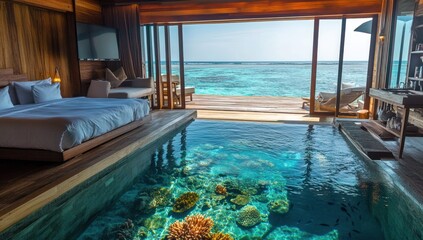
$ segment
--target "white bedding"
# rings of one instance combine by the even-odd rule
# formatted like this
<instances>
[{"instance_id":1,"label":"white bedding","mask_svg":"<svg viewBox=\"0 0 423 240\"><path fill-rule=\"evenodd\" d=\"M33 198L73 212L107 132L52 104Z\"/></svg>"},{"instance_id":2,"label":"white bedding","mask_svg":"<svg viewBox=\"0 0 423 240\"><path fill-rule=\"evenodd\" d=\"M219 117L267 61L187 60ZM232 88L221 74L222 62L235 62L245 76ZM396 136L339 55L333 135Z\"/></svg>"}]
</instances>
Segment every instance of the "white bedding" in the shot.
<instances>
[{"instance_id":1,"label":"white bedding","mask_svg":"<svg viewBox=\"0 0 423 240\"><path fill-rule=\"evenodd\" d=\"M0 110L0 147L34 149L42 149L60 152L78 145L87 140L101 135L133 121L141 119L149 114L149 105L147 100L141 99L104 99L79 97L77 98L67 98L36 104L18 105L12 108Z\"/></svg>"}]
</instances>

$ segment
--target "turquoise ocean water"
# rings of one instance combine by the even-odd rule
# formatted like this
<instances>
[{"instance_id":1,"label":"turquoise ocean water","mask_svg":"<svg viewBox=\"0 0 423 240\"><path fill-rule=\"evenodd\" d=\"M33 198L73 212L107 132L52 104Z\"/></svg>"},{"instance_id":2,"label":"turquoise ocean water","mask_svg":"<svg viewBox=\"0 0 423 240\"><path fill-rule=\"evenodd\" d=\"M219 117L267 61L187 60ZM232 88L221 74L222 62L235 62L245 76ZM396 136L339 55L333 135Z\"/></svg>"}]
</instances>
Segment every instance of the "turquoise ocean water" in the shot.
<instances>
[{"instance_id":1,"label":"turquoise ocean water","mask_svg":"<svg viewBox=\"0 0 423 240\"><path fill-rule=\"evenodd\" d=\"M310 95L311 62L290 61L286 62L185 62L185 77L186 85L195 86L197 94L204 94L234 96L283 96L302 97ZM335 92L338 72L338 61L328 61L326 62L319 62L317 70L317 77L316 92L324 91L329 92ZM356 86L365 86L367 75L367 61L346 61L343 66L343 83L352 83ZM174 63L172 67L173 74L179 74L179 69L178 65ZM165 68L163 65L161 73L165 73Z\"/></svg>"}]
</instances>

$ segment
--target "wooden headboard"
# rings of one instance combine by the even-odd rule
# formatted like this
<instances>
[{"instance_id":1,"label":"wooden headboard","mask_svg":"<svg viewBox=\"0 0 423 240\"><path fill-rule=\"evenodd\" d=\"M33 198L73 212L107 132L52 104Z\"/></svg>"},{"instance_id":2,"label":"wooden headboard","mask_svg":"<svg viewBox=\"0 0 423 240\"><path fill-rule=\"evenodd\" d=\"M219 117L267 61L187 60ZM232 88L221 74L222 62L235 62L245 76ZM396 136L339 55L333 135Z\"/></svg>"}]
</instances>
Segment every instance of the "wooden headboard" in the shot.
<instances>
[{"instance_id":1,"label":"wooden headboard","mask_svg":"<svg viewBox=\"0 0 423 240\"><path fill-rule=\"evenodd\" d=\"M22 74L16 74L16 76L13 72L13 69L9 69L0 69L0 87L2 87L6 86L12 82L15 81L27 81L28 79L26 75Z\"/></svg>"}]
</instances>

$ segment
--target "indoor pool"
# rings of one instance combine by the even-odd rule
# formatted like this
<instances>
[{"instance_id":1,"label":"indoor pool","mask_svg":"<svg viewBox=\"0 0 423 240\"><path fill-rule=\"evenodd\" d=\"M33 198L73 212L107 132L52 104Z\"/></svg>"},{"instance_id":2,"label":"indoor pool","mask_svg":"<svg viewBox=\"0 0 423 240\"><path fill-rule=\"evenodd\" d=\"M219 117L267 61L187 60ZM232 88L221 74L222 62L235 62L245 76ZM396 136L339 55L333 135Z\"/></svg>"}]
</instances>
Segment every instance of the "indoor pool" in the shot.
<instances>
[{"instance_id":1,"label":"indoor pool","mask_svg":"<svg viewBox=\"0 0 423 240\"><path fill-rule=\"evenodd\" d=\"M93 217L88 225L78 231L77 239L395 239L394 234L401 234L403 226L396 221L406 224L407 216L399 216L391 206L398 198L394 198L371 164L364 160L346 141L337 129L326 125L295 125L197 120L162 141L151 146L153 150L129 156L135 163L140 156L149 158L146 163L139 160L138 164L148 164L148 168L111 204ZM388 211L392 216L384 215ZM120 178L126 178L124 173Z\"/></svg>"}]
</instances>

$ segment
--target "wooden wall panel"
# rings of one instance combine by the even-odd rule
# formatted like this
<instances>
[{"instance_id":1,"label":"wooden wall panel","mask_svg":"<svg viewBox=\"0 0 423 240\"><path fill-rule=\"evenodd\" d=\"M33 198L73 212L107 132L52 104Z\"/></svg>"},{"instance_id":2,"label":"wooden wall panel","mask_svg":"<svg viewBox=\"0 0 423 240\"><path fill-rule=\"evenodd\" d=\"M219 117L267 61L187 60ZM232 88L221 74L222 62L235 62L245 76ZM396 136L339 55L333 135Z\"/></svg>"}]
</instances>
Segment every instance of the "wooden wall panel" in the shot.
<instances>
[{"instance_id":1,"label":"wooden wall panel","mask_svg":"<svg viewBox=\"0 0 423 240\"><path fill-rule=\"evenodd\" d=\"M11 30L8 23L8 15L7 13L8 11L6 2L1 2L0 0L0 30L1 28L0 35L0 69L11 68L13 68L13 56L12 43L10 40L10 35L5 33L11 33Z\"/></svg>"},{"instance_id":2,"label":"wooden wall panel","mask_svg":"<svg viewBox=\"0 0 423 240\"><path fill-rule=\"evenodd\" d=\"M92 23L101 25L103 22L102 12L102 8L100 4L100 0L76 0L76 6L75 4L76 12L76 16L77 22Z\"/></svg>"},{"instance_id":3,"label":"wooden wall panel","mask_svg":"<svg viewBox=\"0 0 423 240\"><path fill-rule=\"evenodd\" d=\"M380 13L382 0L279 0L257 0L253 1L245 0L218 0L214 1L198 0L172 1L160 1L148 1L140 3L140 23L168 23L198 21L223 20L240 19L265 18L293 17L310 16L322 16L351 14L369 14ZM124 0L101 1L107 3L115 2L115 4L130 3L134 3L138 1Z\"/></svg>"},{"instance_id":4,"label":"wooden wall panel","mask_svg":"<svg viewBox=\"0 0 423 240\"><path fill-rule=\"evenodd\" d=\"M72 0L12 0L15 2L22 3L38 7L52 10L56 11L69 12L73 12L73 5Z\"/></svg>"},{"instance_id":5,"label":"wooden wall panel","mask_svg":"<svg viewBox=\"0 0 423 240\"><path fill-rule=\"evenodd\" d=\"M0 68L13 68L16 74L25 74L31 80L43 79L54 76L55 68L59 67L60 74L62 80L61 84L62 96L69 97L79 94L79 90L80 83L79 79L71 79L70 77L69 38L66 14L62 12L53 11L18 3L0 1L0 38ZM7 32L2 30L7 28Z\"/></svg>"}]
</instances>

